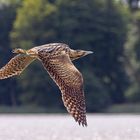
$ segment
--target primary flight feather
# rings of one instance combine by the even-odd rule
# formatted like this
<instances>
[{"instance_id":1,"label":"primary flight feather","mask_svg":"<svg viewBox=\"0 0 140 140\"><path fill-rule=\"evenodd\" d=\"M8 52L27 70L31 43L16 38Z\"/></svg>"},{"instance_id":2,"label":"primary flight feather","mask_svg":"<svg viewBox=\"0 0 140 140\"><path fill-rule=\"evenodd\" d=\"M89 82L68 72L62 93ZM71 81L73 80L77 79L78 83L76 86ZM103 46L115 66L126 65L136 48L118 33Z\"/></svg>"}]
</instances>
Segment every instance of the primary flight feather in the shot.
<instances>
[{"instance_id":1,"label":"primary flight feather","mask_svg":"<svg viewBox=\"0 0 140 140\"><path fill-rule=\"evenodd\" d=\"M50 76L55 82L58 86L61 91L62 95L62 99L67 110L74 118L78 123L84 125L82 126L87 126L86 115L86 109L84 93L83 84L83 79L82 75L78 70L73 64L72 61L79 58L91 53L93 53L91 51L77 50L70 49L68 45L61 43L51 43L49 44L41 45L28 50L18 49L13 50L13 53L17 53L17 55L10 60L5 66L0 69L0 79L3 79L11 77L15 75L19 75L30 63L36 59L39 59L42 63L45 69L46 69Z\"/></svg>"}]
</instances>

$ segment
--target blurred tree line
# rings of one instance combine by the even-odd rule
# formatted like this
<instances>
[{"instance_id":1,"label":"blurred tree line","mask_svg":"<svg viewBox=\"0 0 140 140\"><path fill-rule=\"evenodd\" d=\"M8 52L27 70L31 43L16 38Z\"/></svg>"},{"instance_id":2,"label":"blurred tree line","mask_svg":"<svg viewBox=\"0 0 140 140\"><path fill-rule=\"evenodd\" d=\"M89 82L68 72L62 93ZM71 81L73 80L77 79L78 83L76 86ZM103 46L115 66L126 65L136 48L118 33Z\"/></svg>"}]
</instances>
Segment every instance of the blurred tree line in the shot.
<instances>
[{"instance_id":1,"label":"blurred tree line","mask_svg":"<svg viewBox=\"0 0 140 140\"><path fill-rule=\"evenodd\" d=\"M47 0L0 0L0 66L3 66L13 55L11 53L11 49L20 47L26 49L39 45L55 42L62 42L67 44L74 49L79 49L92 50L94 54L78 60L74 62L76 66L83 74L85 86L85 93L87 104L87 109L89 112L100 111L105 108L114 104L130 102L140 101L139 85L140 77L140 56L139 52L140 48L139 46L140 42L140 14L138 1L135 0L135 8L132 0L122 1L124 0ZM0 81L0 105L19 106L25 105L32 106L39 106L47 108L52 108L63 109L64 107L61 99L61 95L59 90L38 61L36 61L29 66L19 77L13 77L13 78Z\"/></svg>"}]
</instances>

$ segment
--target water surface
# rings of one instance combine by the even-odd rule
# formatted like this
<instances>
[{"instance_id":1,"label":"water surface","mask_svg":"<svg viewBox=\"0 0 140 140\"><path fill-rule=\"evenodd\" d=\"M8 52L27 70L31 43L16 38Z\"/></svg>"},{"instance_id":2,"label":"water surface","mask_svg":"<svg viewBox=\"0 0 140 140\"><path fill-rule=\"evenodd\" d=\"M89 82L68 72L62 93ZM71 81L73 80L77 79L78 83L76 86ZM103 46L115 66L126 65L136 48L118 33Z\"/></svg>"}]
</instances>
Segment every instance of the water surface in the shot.
<instances>
[{"instance_id":1,"label":"water surface","mask_svg":"<svg viewBox=\"0 0 140 140\"><path fill-rule=\"evenodd\" d=\"M138 115L102 115L104 114L98 115L93 114L87 116L88 120L88 127L83 127L78 125L73 119L73 118L68 115L58 115L54 114L50 115L45 114L39 115L29 115L25 114L27 115L0 115L0 140L140 140L140 116Z\"/></svg>"}]
</instances>

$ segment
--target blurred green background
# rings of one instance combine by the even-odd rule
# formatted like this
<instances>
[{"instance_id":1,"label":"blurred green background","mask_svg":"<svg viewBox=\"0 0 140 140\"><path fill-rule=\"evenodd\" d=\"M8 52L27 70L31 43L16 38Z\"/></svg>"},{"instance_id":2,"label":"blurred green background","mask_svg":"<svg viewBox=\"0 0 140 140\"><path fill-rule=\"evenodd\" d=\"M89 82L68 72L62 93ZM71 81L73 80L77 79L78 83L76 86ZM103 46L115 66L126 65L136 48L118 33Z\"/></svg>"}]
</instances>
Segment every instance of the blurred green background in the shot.
<instances>
[{"instance_id":1,"label":"blurred green background","mask_svg":"<svg viewBox=\"0 0 140 140\"><path fill-rule=\"evenodd\" d=\"M85 92L87 108L87 112L140 112L140 0L0 0L0 67L4 65L15 55L10 52L14 48L20 48L28 49L38 45L56 42L62 42L67 44L74 49L81 49L94 51L94 54L88 56L73 62L76 66L83 74L85 86ZM8 113L13 112L17 113L30 112L66 112L61 99L61 94L59 90L38 61L34 61L20 76L0 81L0 112L6 112Z\"/></svg>"}]
</instances>

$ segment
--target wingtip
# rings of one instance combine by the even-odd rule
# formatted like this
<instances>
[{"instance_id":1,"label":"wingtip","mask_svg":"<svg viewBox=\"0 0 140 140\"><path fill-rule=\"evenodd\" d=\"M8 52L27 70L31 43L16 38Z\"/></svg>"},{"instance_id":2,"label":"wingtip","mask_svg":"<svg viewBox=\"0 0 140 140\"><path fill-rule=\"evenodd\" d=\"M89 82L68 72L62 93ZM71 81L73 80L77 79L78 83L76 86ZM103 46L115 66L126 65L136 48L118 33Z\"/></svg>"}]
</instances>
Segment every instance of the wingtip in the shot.
<instances>
[{"instance_id":1,"label":"wingtip","mask_svg":"<svg viewBox=\"0 0 140 140\"><path fill-rule=\"evenodd\" d=\"M88 125L87 126L87 121L80 121L76 120L77 123L78 121L79 126L87 127Z\"/></svg>"},{"instance_id":2,"label":"wingtip","mask_svg":"<svg viewBox=\"0 0 140 140\"><path fill-rule=\"evenodd\" d=\"M78 122L80 126L87 127L88 126L86 122Z\"/></svg>"}]
</instances>

